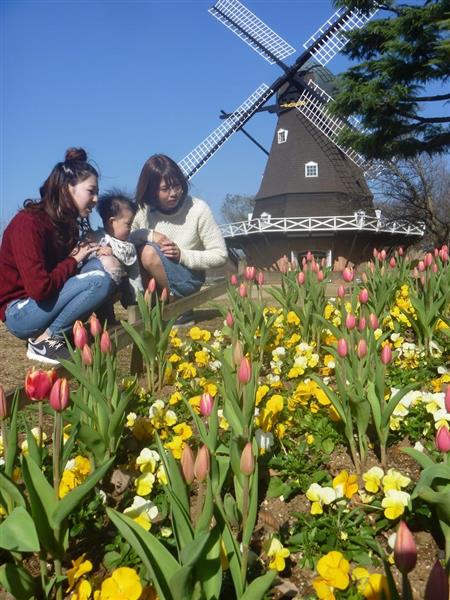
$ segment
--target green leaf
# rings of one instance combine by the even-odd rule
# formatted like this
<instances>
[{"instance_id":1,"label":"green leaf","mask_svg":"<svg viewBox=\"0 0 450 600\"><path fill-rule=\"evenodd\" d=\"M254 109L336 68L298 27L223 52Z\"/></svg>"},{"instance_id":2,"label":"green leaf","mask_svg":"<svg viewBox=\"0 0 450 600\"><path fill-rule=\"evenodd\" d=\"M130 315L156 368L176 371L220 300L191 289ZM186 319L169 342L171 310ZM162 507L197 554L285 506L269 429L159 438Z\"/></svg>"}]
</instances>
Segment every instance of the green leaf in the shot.
<instances>
[{"instance_id":1,"label":"green leaf","mask_svg":"<svg viewBox=\"0 0 450 600\"><path fill-rule=\"evenodd\" d=\"M431 458L427 455L420 451L413 448L402 448L402 451L410 456L419 463L420 466L424 469L432 466L435 464Z\"/></svg>"},{"instance_id":2,"label":"green leaf","mask_svg":"<svg viewBox=\"0 0 450 600\"><path fill-rule=\"evenodd\" d=\"M15 508L12 512L0 525L0 547L10 551L25 552L39 552L40 548L39 540L35 526L32 518L25 508L20 506Z\"/></svg>"},{"instance_id":3,"label":"green leaf","mask_svg":"<svg viewBox=\"0 0 450 600\"><path fill-rule=\"evenodd\" d=\"M14 395L11 406L11 413L8 430L8 447L7 458L5 466L5 475L11 479L12 476L17 450L17 418L19 402L18 398L19 396L18 388ZM5 439L2 443L5 444Z\"/></svg>"},{"instance_id":4,"label":"green leaf","mask_svg":"<svg viewBox=\"0 0 450 600\"><path fill-rule=\"evenodd\" d=\"M36 581L25 568L10 563L6 563L0 566L0 586L6 590L17 600L28 600L34 597L38 597L38 591Z\"/></svg>"},{"instance_id":5,"label":"green leaf","mask_svg":"<svg viewBox=\"0 0 450 600\"><path fill-rule=\"evenodd\" d=\"M87 424L86 423L82 423L79 430L78 437L79 441L86 447L89 452L91 452L94 457L96 464L100 464L103 462L107 449L105 445L105 442L100 435Z\"/></svg>"},{"instance_id":6,"label":"green leaf","mask_svg":"<svg viewBox=\"0 0 450 600\"><path fill-rule=\"evenodd\" d=\"M222 585L222 571L220 555L221 551L221 541L220 528L217 526L212 529L199 561L195 564L195 579L201 582L203 590L203 598L210 600L219 600L220 592Z\"/></svg>"},{"instance_id":7,"label":"green leaf","mask_svg":"<svg viewBox=\"0 0 450 600\"><path fill-rule=\"evenodd\" d=\"M240 596L240 600L261 600L265 595L267 591L271 586L278 572L274 570L270 570L265 574L255 579L247 588L244 594Z\"/></svg>"},{"instance_id":8,"label":"green leaf","mask_svg":"<svg viewBox=\"0 0 450 600\"><path fill-rule=\"evenodd\" d=\"M5 510L6 511L10 510L7 503L8 501L7 495L11 499L14 505L19 506L25 507L26 505L25 500L21 493L19 489L14 482L9 479L3 474L0 471L0 502Z\"/></svg>"},{"instance_id":9,"label":"green leaf","mask_svg":"<svg viewBox=\"0 0 450 600\"><path fill-rule=\"evenodd\" d=\"M267 491L267 497L272 498L289 495L292 490L291 486L286 483L279 477L275 476L270 478L269 485Z\"/></svg>"}]
</instances>

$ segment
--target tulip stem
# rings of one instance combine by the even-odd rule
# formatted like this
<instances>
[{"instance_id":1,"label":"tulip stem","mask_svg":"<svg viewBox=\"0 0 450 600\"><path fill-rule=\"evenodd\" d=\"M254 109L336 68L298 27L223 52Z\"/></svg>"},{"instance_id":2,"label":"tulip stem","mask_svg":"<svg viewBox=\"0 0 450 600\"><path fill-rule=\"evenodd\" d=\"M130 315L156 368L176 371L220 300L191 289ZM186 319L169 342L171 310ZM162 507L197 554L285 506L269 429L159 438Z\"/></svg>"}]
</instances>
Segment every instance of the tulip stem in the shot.
<instances>
[{"instance_id":1,"label":"tulip stem","mask_svg":"<svg viewBox=\"0 0 450 600\"><path fill-rule=\"evenodd\" d=\"M247 521L248 514L249 500L249 478L247 475L243 475L243 485L242 508L242 537L244 538ZM242 545L242 554L241 573L241 577L243 585L243 589L245 590L246 584L246 577L248 560L248 556L249 548L247 543L243 540Z\"/></svg>"},{"instance_id":2,"label":"tulip stem","mask_svg":"<svg viewBox=\"0 0 450 600\"><path fill-rule=\"evenodd\" d=\"M43 437L43 402L39 400L38 405L38 426L39 430L38 437L38 445L39 451L40 457L42 453Z\"/></svg>"},{"instance_id":3,"label":"tulip stem","mask_svg":"<svg viewBox=\"0 0 450 600\"><path fill-rule=\"evenodd\" d=\"M5 464L6 465L7 465L8 445L7 429L5 419L1 418L1 432L3 448L3 456Z\"/></svg>"},{"instance_id":4,"label":"tulip stem","mask_svg":"<svg viewBox=\"0 0 450 600\"><path fill-rule=\"evenodd\" d=\"M53 485L56 497L58 499L59 491L60 478L61 448L62 422L62 416L60 412L55 411L54 425L53 442Z\"/></svg>"},{"instance_id":5,"label":"tulip stem","mask_svg":"<svg viewBox=\"0 0 450 600\"><path fill-rule=\"evenodd\" d=\"M402 573L402 584L403 596L402 600L413 600L413 597L411 588L407 573Z\"/></svg>"}]
</instances>

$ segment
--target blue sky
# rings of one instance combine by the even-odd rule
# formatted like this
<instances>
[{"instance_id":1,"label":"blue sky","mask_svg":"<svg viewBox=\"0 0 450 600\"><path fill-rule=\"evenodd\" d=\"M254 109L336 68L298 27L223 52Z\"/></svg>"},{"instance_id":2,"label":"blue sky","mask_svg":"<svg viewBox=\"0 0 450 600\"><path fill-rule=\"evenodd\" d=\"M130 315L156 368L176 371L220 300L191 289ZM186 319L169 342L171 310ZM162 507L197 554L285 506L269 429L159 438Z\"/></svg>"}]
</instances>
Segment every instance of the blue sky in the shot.
<instances>
[{"instance_id":1,"label":"blue sky","mask_svg":"<svg viewBox=\"0 0 450 600\"><path fill-rule=\"evenodd\" d=\"M1 161L1 221L8 221L26 197L37 197L39 187L55 163L62 159L67 146L83 146L101 169L101 190L117 185L133 193L142 164L152 153L163 152L179 161L219 124L219 110L232 111L263 82L270 85L280 73L278 67L270 65L207 12L212 3L204 1L105 0L4 0L1 9L2 32ZM236 133L191 181L193 193L208 201L217 215L225 194L253 194L257 192L266 160L266 156L241 133ZM299 51L303 42L335 11L329 0L247 1L247 6ZM258 114L247 125L247 130L269 149L276 122L274 115ZM335 73L344 69L347 63L339 56L329 65ZM294 55L286 60L289 64L295 59Z\"/></svg>"}]
</instances>

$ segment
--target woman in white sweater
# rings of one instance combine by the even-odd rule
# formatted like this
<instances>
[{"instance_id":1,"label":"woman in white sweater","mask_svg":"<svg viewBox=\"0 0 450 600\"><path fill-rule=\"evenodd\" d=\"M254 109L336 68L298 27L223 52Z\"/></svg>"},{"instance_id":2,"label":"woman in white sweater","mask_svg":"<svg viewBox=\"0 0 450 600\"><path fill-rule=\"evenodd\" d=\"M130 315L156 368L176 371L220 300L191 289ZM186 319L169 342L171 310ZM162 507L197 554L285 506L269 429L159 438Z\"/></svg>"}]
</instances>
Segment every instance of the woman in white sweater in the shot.
<instances>
[{"instance_id":1,"label":"woman in white sweater","mask_svg":"<svg viewBox=\"0 0 450 600\"><path fill-rule=\"evenodd\" d=\"M150 241L138 249L141 265L149 277L154 277L160 289L168 288L171 298L187 296L199 290L205 279L205 270L224 265L227 259L227 251L223 237L208 205L202 200L188 195L188 182L178 165L166 155L154 155L147 160L143 167L137 184L136 197L138 209L133 222L130 239L139 245L146 236L142 230L150 230Z\"/></svg>"}]
</instances>

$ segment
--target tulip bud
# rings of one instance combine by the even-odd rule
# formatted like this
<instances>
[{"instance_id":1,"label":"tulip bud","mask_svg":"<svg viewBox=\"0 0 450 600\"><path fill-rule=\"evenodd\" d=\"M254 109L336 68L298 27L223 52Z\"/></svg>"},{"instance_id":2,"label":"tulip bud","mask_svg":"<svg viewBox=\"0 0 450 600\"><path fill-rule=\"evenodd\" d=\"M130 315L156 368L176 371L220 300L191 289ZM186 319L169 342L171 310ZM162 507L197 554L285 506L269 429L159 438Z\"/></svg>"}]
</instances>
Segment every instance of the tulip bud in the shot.
<instances>
[{"instance_id":1,"label":"tulip bud","mask_svg":"<svg viewBox=\"0 0 450 600\"><path fill-rule=\"evenodd\" d=\"M232 274L230 278L230 281L231 285L236 286L238 285L238 278L236 274Z\"/></svg>"},{"instance_id":2,"label":"tulip bud","mask_svg":"<svg viewBox=\"0 0 450 600\"><path fill-rule=\"evenodd\" d=\"M338 288L337 292L337 296L342 299L345 295L345 289L343 285L340 285Z\"/></svg>"},{"instance_id":3,"label":"tulip bud","mask_svg":"<svg viewBox=\"0 0 450 600\"><path fill-rule=\"evenodd\" d=\"M321 282L324 280L324 275L323 271L319 270L317 273L317 279L320 283Z\"/></svg>"},{"instance_id":4,"label":"tulip bud","mask_svg":"<svg viewBox=\"0 0 450 600\"><path fill-rule=\"evenodd\" d=\"M239 382L243 384L247 384L251 380L252 374L252 369L250 361L247 357L243 357L239 365L238 374L238 378Z\"/></svg>"},{"instance_id":5,"label":"tulip bud","mask_svg":"<svg viewBox=\"0 0 450 600\"><path fill-rule=\"evenodd\" d=\"M68 382L66 378L59 378L53 385L49 397L49 403L52 408L57 412L61 412L66 409L69 404L70 399Z\"/></svg>"},{"instance_id":6,"label":"tulip bud","mask_svg":"<svg viewBox=\"0 0 450 600\"><path fill-rule=\"evenodd\" d=\"M305 273L302 271L298 273L297 277L297 281L299 285L303 285L305 282Z\"/></svg>"},{"instance_id":7,"label":"tulip bud","mask_svg":"<svg viewBox=\"0 0 450 600\"><path fill-rule=\"evenodd\" d=\"M449 258L449 256L448 252L444 251L442 251L441 258L442 262L448 262Z\"/></svg>"},{"instance_id":8,"label":"tulip bud","mask_svg":"<svg viewBox=\"0 0 450 600\"><path fill-rule=\"evenodd\" d=\"M302 260L302 267L305 267L307 262L305 257L303 257Z\"/></svg>"},{"instance_id":9,"label":"tulip bud","mask_svg":"<svg viewBox=\"0 0 450 600\"><path fill-rule=\"evenodd\" d=\"M425 277L426 276L422 275L420 277L420 282L423 288L424 286L425 288L426 281Z\"/></svg>"},{"instance_id":10,"label":"tulip bud","mask_svg":"<svg viewBox=\"0 0 450 600\"><path fill-rule=\"evenodd\" d=\"M426 267L430 267L433 262L433 256L431 253L427 253L424 258L424 261L423 261Z\"/></svg>"},{"instance_id":11,"label":"tulip bud","mask_svg":"<svg viewBox=\"0 0 450 600\"><path fill-rule=\"evenodd\" d=\"M25 379L25 392L29 399L33 401L41 401L48 398L54 382L55 382L57 377L55 369L49 370L34 369L34 368L27 372Z\"/></svg>"},{"instance_id":12,"label":"tulip bud","mask_svg":"<svg viewBox=\"0 0 450 600\"><path fill-rule=\"evenodd\" d=\"M321 267L324 268L326 265L326 259L324 258L322 258L320 262Z\"/></svg>"},{"instance_id":13,"label":"tulip bud","mask_svg":"<svg viewBox=\"0 0 450 600\"><path fill-rule=\"evenodd\" d=\"M392 256L389 262L389 264L391 268L395 268L396 264L396 259L393 257Z\"/></svg>"},{"instance_id":14,"label":"tulip bud","mask_svg":"<svg viewBox=\"0 0 450 600\"><path fill-rule=\"evenodd\" d=\"M367 354L368 349L367 346L365 339L360 339L357 346L357 355L359 359L360 359L364 358Z\"/></svg>"},{"instance_id":15,"label":"tulip bud","mask_svg":"<svg viewBox=\"0 0 450 600\"><path fill-rule=\"evenodd\" d=\"M388 365L392 360L392 352L391 348L389 344L387 344L382 347L381 354L381 361L384 365Z\"/></svg>"},{"instance_id":16,"label":"tulip bud","mask_svg":"<svg viewBox=\"0 0 450 600\"><path fill-rule=\"evenodd\" d=\"M234 345L232 354L233 362L235 366L239 366L244 356L243 348L242 344L240 340L237 340Z\"/></svg>"},{"instance_id":17,"label":"tulip bud","mask_svg":"<svg viewBox=\"0 0 450 600\"><path fill-rule=\"evenodd\" d=\"M247 281L252 281L255 279L256 273L256 268L253 266L247 266L245 269L244 276Z\"/></svg>"},{"instance_id":18,"label":"tulip bud","mask_svg":"<svg viewBox=\"0 0 450 600\"><path fill-rule=\"evenodd\" d=\"M346 317L346 319L345 324L347 329L352 330L356 325L356 320L355 316L351 313L348 313Z\"/></svg>"},{"instance_id":19,"label":"tulip bud","mask_svg":"<svg viewBox=\"0 0 450 600\"><path fill-rule=\"evenodd\" d=\"M373 250L373 257L376 259L378 259L378 250L379 249L375 248Z\"/></svg>"},{"instance_id":20,"label":"tulip bud","mask_svg":"<svg viewBox=\"0 0 450 600\"><path fill-rule=\"evenodd\" d=\"M404 255L404 251L403 247L399 246L397 251L399 256L402 257Z\"/></svg>"},{"instance_id":21,"label":"tulip bud","mask_svg":"<svg viewBox=\"0 0 450 600\"><path fill-rule=\"evenodd\" d=\"M210 393L203 393L201 396L199 408L200 408L200 412L202 416L208 416L211 414L214 403L214 400Z\"/></svg>"},{"instance_id":22,"label":"tulip bud","mask_svg":"<svg viewBox=\"0 0 450 600\"><path fill-rule=\"evenodd\" d=\"M156 288L156 281L154 277L151 277L149 281L147 287L147 291L151 294L153 294L155 292Z\"/></svg>"},{"instance_id":23,"label":"tulip bud","mask_svg":"<svg viewBox=\"0 0 450 600\"><path fill-rule=\"evenodd\" d=\"M252 444L251 442L247 442L242 452L240 462L240 470L242 474L248 476L252 474L254 470L254 460Z\"/></svg>"},{"instance_id":24,"label":"tulip bud","mask_svg":"<svg viewBox=\"0 0 450 600\"><path fill-rule=\"evenodd\" d=\"M225 319L226 325L231 328L234 324L234 319L232 314L231 311L228 311Z\"/></svg>"},{"instance_id":25,"label":"tulip bud","mask_svg":"<svg viewBox=\"0 0 450 600\"><path fill-rule=\"evenodd\" d=\"M239 294L241 298L245 298L247 295L247 288L245 284L243 283L241 283L239 287Z\"/></svg>"},{"instance_id":26,"label":"tulip bud","mask_svg":"<svg viewBox=\"0 0 450 600\"><path fill-rule=\"evenodd\" d=\"M402 574L406 574L413 570L416 564L417 558L417 550L413 535L410 531L405 522L401 521L397 531L394 549L394 554L395 564Z\"/></svg>"},{"instance_id":27,"label":"tulip bud","mask_svg":"<svg viewBox=\"0 0 450 600\"><path fill-rule=\"evenodd\" d=\"M438 267L437 263L433 263L431 267L433 273L437 273L438 271Z\"/></svg>"},{"instance_id":28,"label":"tulip bud","mask_svg":"<svg viewBox=\"0 0 450 600\"><path fill-rule=\"evenodd\" d=\"M93 313L90 318L89 321L90 328L90 332L93 337L95 337L101 334L102 328L101 324L95 313Z\"/></svg>"},{"instance_id":29,"label":"tulip bud","mask_svg":"<svg viewBox=\"0 0 450 600\"><path fill-rule=\"evenodd\" d=\"M83 324L80 320L76 320L73 326L73 337L74 343L76 348L81 349L88 343L88 335L86 330Z\"/></svg>"},{"instance_id":30,"label":"tulip bud","mask_svg":"<svg viewBox=\"0 0 450 600\"><path fill-rule=\"evenodd\" d=\"M384 250L381 250L379 255L381 260L385 260L387 255L386 250L382 249Z\"/></svg>"},{"instance_id":31,"label":"tulip bud","mask_svg":"<svg viewBox=\"0 0 450 600\"><path fill-rule=\"evenodd\" d=\"M81 356L83 364L87 366L88 366L92 365L93 361L93 357L91 349L87 343L83 348L81 352Z\"/></svg>"},{"instance_id":32,"label":"tulip bud","mask_svg":"<svg viewBox=\"0 0 450 600\"><path fill-rule=\"evenodd\" d=\"M108 331L105 330L102 334L100 342L100 349L103 354L110 354L112 351L112 345L110 337Z\"/></svg>"},{"instance_id":33,"label":"tulip bud","mask_svg":"<svg viewBox=\"0 0 450 600\"><path fill-rule=\"evenodd\" d=\"M439 560L437 560L431 570L426 586L425 591L424 600L441 600L449 598L449 579L446 572L442 566Z\"/></svg>"},{"instance_id":34,"label":"tulip bud","mask_svg":"<svg viewBox=\"0 0 450 600\"><path fill-rule=\"evenodd\" d=\"M413 275L414 279L418 279L419 275L419 271L418 271L417 267L414 267L413 271Z\"/></svg>"},{"instance_id":35,"label":"tulip bud","mask_svg":"<svg viewBox=\"0 0 450 600\"><path fill-rule=\"evenodd\" d=\"M450 383L447 387L445 395L445 399L444 401L447 414L448 413L450 413Z\"/></svg>"},{"instance_id":36,"label":"tulip bud","mask_svg":"<svg viewBox=\"0 0 450 600\"><path fill-rule=\"evenodd\" d=\"M261 271L260 271L257 276L257 284L260 286L264 285L265 281L265 277L263 272Z\"/></svg>"},{"instance_id":37,"label":"tulip bud","mask_svg":"<svg viewBox=\"0 0 450 600\"><path fill-rule=\"evenodd\" d=\"M343 358L347 355L348 351L348 347L347 342L345 338L341 338L338 340L337 347L337 351L339 356Z\"/></svg>"},{"instance_id":38,"label":"tulip bud","mask_svg":"<svg viewBox=\"0 0 450 600\"><path fill-rule=\"evenodd\" d=\"M9 408L5 392L3 387L0 383L0 420L5 419L9 416ZM5 443L5 441L2 442Z\"/></svg>"},{"instance_id":39,"label":"tulip bud","mask_svg":"<svg viewBox=\"0 0 450 600\"><path fill-rule=\"evenodd\" d=\"M368 277L366 272L364 271L361 276L361 278L364 284L367 284L368 281ZM372 266L372 267L374 266L373 263L370 263L369 267Z\"/></svg>"},{"instance_id":40,"label":"tulip bud","mask_svg":"<svg viewBox=\"0 0 450 600\"><path fill-rule=\"evenodd\" d=\"M199 482L203 482L206 478L209 472L210 466L210 461L209 452L207 446L203 445L198 451L194 466L194 476Z\"/></svg>"},{"instance_id":41,"label":"tulip bud","mask_svg":"<svg viewBox=\"0 0 450 600\"><path fill-rule=\"evenodd\" d=\"M420 260L418 264L418 268L419 272L421 272L425 271L425 264L423 260Z\"/></svg>"},{"instance_id":42,"label":"tulip bud","mask_svg":"<svg viewBox=\"0 0 450 600\"><path fill-rule=\"evenodd\" d=\"M363 331L366 327L366 320L364 316L362 316L359 318L358 325L358 329L359 331Z\"/></svg>"},{"instance_id":43,"label":"tulip bud","mask_svg":"<svg viewBox=\"0 0 450 600\"><path fill-rule=\"evenodd\" d=\"M366 288L363 288L360 292L358 297L361 304L366 304L368 301L369 296L368 291Z\"/></svg>"},{"instance_id":44,"label":"tulip bud","mask_svg":"<svg viewBox=\"0 0 450 600\"><path fill-rule=\"evenodd\" d=\"M374 262L371 261L369 264L369 268L372 274L373 274L375 270L375 266ZM368 280L364 280L364 277L363 280L365 282Z\"/></svg>"},{"instance_id":45,"label":"tulip bud","mask_svg":"<svg viewBox=\"0 0 450 600\"><path fill-rule=\"evenodd\" d=\"M181 458L181 468L183 476L187 484L190 485L194 479L194 456L190 446L186 443L182 451Z\"/></svg>"},{"instance_id":46,"label":"tulip bud","mask_svg":"<svg viewBox=\"0 0 450 600\"><path fill-rule=\"evenodd\" d=\"M374 313L370 313L369 318L370 327L374 330L378 329L379 325L379 322L377 317Z\"/></svg>"},{"instance_id":47,"label":"tulip bud","mask_svg":"<svg viewBox=\"0 0 450 600\"><path fill-rule=\"evenodd\" d=\"M353 269L349 268L345 268L343 271L342 276L343 280L348 283L352 281L353 281L354 275Z\"/></svg>"},{"instance_id":48,"label":"tulip bud","mask_svg":"<svg viewBox=\"0 0 450 600\"><path fill-rule=\"evenodd\" d=\"M168 289L164 287L161 293L160 299L162 303L167 303L169 295Z\"/></svg>"},{"instance_id":49,"label":"tulip bud","mask_svg":"<svg viewBox=\"0 0 450 600\"><path fill-rule=\"evenodd\" d=\"M314 257L312 253L309 251L308 250L306 257L307 262L311 262L312 261Z\"/></svg>"},{"instance_id":50,"label":"tulip bud","mask_svg":"<svg viewBox=\"0 0 450 600\"><path fill-rule=\"evenodd\" d=\"M318 273L320 269L318 264L314 259L311 263L311 270L316 273Z\"/></svg>"},{"instance_id":51,"label":"tulip bud","mask_svg":"<svg viewBox=\"0 0 450 600\"><path fill-rule=\"evenodd\" d=\"M438 429L435 440L436 447L441 453L446 453L450 451L450 431L444 426L442 426Z\"/></svg>"}]
</instances>

